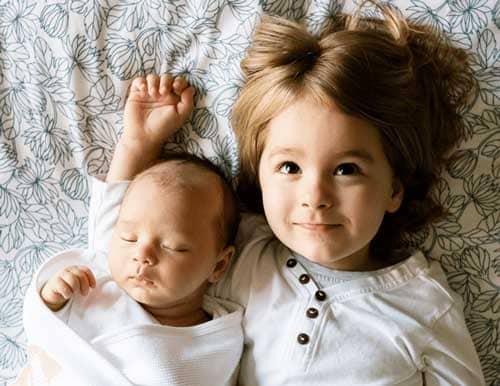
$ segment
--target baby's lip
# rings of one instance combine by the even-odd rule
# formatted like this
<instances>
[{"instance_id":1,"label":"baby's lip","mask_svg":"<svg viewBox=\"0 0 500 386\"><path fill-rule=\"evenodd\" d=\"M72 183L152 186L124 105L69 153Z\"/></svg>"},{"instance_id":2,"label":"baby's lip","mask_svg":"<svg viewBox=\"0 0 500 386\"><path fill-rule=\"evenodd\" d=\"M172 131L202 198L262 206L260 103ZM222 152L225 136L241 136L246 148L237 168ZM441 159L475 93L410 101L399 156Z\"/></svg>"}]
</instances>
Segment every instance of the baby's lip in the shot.
<instances>
[{"instance_id":1,"label":"baby's lip","mask_svg":"<svg viewBox=\"0 0 500 386\"><path fill-rule=\"evenodd\" d=\"M153 282L150 278L143 274L138 274L136 275L130 276L131 279L136 282L141 284L148 285L152 285L153 283Z\"/></svg>"}]
</instances>

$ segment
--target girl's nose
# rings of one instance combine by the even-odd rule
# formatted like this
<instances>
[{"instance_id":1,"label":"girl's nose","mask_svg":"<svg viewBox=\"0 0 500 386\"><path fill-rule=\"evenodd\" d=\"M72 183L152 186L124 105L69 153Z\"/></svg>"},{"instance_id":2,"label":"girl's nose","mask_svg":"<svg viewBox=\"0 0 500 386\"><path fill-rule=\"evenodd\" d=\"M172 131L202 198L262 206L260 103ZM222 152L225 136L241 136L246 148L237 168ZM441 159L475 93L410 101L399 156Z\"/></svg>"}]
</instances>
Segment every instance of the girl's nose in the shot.
<instances>
[{"instance_id":1,"label":"girl's nose","mask_svg":"<svg viewBox=\"0 0 500 386\"><path fill-rule=\"evenodd\" d=\"M330 184L333 182L329 181L325 181L325 177L313 177L304 182L303 192L301 202L301 207L317 210L321 210L330 208L333 204L333 200L331 188Z\"/></svg>"}]
</instances>

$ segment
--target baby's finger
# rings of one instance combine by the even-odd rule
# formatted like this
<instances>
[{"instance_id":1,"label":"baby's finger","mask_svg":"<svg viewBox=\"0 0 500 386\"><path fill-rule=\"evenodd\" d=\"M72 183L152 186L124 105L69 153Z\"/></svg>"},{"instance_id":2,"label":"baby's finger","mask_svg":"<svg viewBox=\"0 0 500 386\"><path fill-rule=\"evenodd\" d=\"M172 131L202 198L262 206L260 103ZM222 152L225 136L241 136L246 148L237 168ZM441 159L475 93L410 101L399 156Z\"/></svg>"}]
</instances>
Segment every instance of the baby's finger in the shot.
<instances>
[{"instance_id":1,"label":"baby's finger","mask_svg":"<svg viewBox=\"0 0 500 386\"><path fill-rule=\"evenodd\" d=\"M179 96L181 96L182 92L185 90L188 85L188 83L186 79L182 77L176 77L174 80L173 85L173 89L175 93Z\"/></svg>"},{"instance_id":2,"label":"baby's finger","mask_svg":"<svg viewBox=\"0 0 500 386\"><path fill-rule=\"evenodd\" d=\"M61 279L71 288L72 292L72 294L76 292L81 292L81 283L80 276L82 275L78 266L72 266L64 269L60 276Z\"/></svg>"},{"instance_id":3,"label":"baby's finger","mask_svg":"<svg viewBox=\"0 0 500 386\"><path fill-rule=\"evenodd\" d=\"M144 91L146 88L146 80L142 77L137 77L132 81L131 88L134 91Z\"/></svg>"},{"instance_id":4,"label":"baby's finger","mask_svg":"<svg viewBox=\"0 0 500 386\"><path fill-rule=\"evenodd\" d=\"M94 275L92 271L87 267L82 267L87 277L89 284L91 288L95 288L96 286L96 280Z\"/></svg>"},{"instance_id":5,"label":"baby's finger","mask_svg":"<svg viewBox=\"0 0 500 386\"><path fill-rule=\"evenodd\" d=\"M96 285L95 278L91 270L87 267L83 266L79 266L80 291L82 295L86 296L91 288L95 288Z\"/></svg>"},{"instance_id":6,"label":"baby's finger","mask_svg":"<svg viewBox=\"0 0 500 386\"><path fill-rule=\"evenodd\" d=\"M177 106L177 108L179 115L185 119L186 119L191 112L193 108L193 100L195 92L195 91L194 87L190 86L182 92L181 96L180 94L181 99Z\"/></svg>"},{"instance_id":7,"label":"baby's finger","mask_svg":"<svg viewBox=\"0 0 500 386\"><path fill-rule=\"evenodd\" d=\"M84 270L79 267L78 275L77 276L79 280L79 290L81 295L85 296L88 294L90 285L89 280L87 274Z\"/></svg>"},{"instance_id":8,"label":"baby's finger","mask_svg":"<svg viewBox=\"0 0 500 386\"><path fill-rule=\"evenodd\" d=\"M173 77L170 75L165 74L161 76L160 81L160 86L159 90L161 95L166 95L172 91Z\"/></svg>"},{"instance_id":9,"label":"baby's finger","mask_svg":"<svg viewBox=\"0 0 500 386\"><path fill-rule=\"evenodd\" d=\"M157 97L159 96L159 90L158 92L160 80L158 75L154 74L149 74L147 77L148 91L150 96Z\"/></svg>"},{"instance_id":10,"label":"baby's finger","mask_svg":"<svg viewBox=\"0 0 500 386\"><path fill-rule=\"evenodd\" d=\"M68 299L72 296L74 292L73 288L61 274L56 280L52 290L53 293L58 294L67 300Z\"/></svg>"},{"instance_id":11,"label":"baby's finger","mask_svg":"<svg viewBox=\"0 0 500 386\"><path fill-rule=\"evenodd\" d=\"M147 95L147 83L145 78L139 77L134 79L131 85L129 97L134 95L134 94L139 96L141 98L145 98Z\"/></svg>"},{"instance_id":12,"label":"baby's finger","mask_svg":"<svg viewBox=\"0 0 500 386\"><path fill-rule=\"evenodd\" d=\"M83 296L87 295L89 291L89 287L92 287L91 282L93 275L91 271L88 267L84 266L76 266L71 268L71 273L77 277L79 284L79 288L74 288L75 292L77 289Z\"/></svg>"}]
</instances>

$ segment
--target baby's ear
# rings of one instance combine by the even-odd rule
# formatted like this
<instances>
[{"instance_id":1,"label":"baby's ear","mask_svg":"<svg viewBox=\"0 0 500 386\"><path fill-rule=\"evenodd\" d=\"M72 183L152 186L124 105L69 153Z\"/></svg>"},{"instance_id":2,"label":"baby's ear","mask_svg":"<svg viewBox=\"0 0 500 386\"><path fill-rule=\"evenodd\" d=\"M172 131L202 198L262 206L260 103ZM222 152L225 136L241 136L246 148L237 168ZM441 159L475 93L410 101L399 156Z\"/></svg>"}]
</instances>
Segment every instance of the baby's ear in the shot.
<instances>
[{"instance_id":1,"label":"baby's ear","mask_svg":"<svg viewBox=\"0 0 500 386\"><path fill-rule=\"evenodd\" d=\"M392 189L392 193L388 204L386 210L387 212L392 213L396 212L400 207L404 197L404 187L402 183L398 178L394 178L393 180Z\"/></svg>"},{"instance_id":2,"label":"baby's ear","mask_svg":"<svg viewBox=\"0 0 500 386\"><path fill-rule=\"evenodd\" d=\"M228 246L222 250L217 258L217 261L213 271L208 278L209 283L216 283L222 276L228 267L230 263L231 259L235 252L234 246Z\"/></svg>"}]
</instances>

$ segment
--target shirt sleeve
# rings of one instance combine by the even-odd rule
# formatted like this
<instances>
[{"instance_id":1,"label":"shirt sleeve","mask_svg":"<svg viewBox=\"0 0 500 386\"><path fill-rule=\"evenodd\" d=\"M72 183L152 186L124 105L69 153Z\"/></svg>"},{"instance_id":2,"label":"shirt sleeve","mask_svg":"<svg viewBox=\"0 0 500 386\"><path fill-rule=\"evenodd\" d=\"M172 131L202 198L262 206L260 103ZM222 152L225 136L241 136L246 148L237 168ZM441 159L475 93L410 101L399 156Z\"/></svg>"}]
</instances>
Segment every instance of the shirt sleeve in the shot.
<instances>
[{"instance_id":1,"label":"shirt sleeve","mask_svg":"<svg viewBox=\"0 0 500 386\"><path fill-rule=\"evenodd\" d=\"M465 322L461 307L462 302L457 299L449 310L440 318L435 323L432 329L433 333L428 343L424 349L422 360L424 368L423 372L424 384L428 386L441 386L445 385L468 386L480 386L485 384L478 356L467 328Z\"/></svg>"},{"instance_id":2,"label":"shirt sleeve","mask_svg":"<svg viewBox=\"0 0 500 386\"><path fill-rule=\"evenodd\" d=\"M106 255L108 250L113 230L118 218L120 207L126 191L131 181L125 181L110 183L106 183L103 175L92 178L91 183L92 184L91 199L89 207L88 230L88 249L97 251Z\"/></svg>"}]
</instances>

